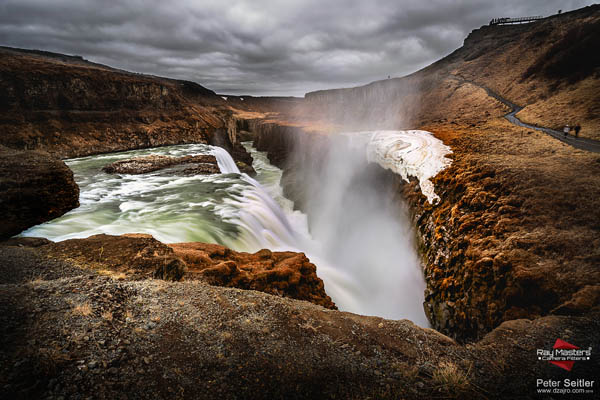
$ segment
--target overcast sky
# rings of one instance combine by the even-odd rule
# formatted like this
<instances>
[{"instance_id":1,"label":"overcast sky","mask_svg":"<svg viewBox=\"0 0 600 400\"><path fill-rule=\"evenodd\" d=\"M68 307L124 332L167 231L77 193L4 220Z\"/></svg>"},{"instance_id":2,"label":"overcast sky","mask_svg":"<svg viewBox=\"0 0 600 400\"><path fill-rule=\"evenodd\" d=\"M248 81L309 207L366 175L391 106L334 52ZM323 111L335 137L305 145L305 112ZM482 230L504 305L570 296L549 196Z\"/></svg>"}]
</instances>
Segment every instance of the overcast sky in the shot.
<instances>
[{"instance_id":1,"label":"overcast sky","mask_svg":"<svg viewBox=\"0 0 600 400\"><path fill-rule=\"evenodd\" d=\"M510 16L551 15L562 9L566 11L589 5L594 1L562 0L456 0L279 0L216 1L202 0L0 0L0 45L12 46L80 55L89 60L132 71L195 81L219 93L265 95L301 95L312 90L360 85L391 76L402 76L420 69L460 47L467 34L496 17Z\"/></svg>"}]
</instances>

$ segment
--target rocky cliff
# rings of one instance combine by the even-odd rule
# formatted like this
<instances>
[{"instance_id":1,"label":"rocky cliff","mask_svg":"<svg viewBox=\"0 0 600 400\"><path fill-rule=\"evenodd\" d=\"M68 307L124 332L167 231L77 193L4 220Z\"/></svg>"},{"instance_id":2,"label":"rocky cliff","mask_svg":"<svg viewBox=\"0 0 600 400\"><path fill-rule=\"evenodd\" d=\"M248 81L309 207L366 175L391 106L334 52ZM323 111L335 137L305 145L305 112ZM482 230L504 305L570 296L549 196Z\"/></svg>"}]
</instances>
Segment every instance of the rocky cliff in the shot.
<instances>
[{"instance_id":1,"label":"rocky cliff","mask_svg":"<svg viewBox=\"0 0 600 400\"><path fill-rule=\"evenodd\" d=\"M236 143L235 122L225 101L211 91L195 83L132 73L88 62L80 58L51 53L5 48L0 48L0 90L4 94L0 100L0 126L3 131L0 144L16 149L41 149L62 159L98 153L184 143L207 143L219 145L233 151L234 157L247 163L248 156L240 145Z\"/></svg>"},{"instance_id":2,"label":"rocky cliff","mask_svg":"<svg viewBox=\"0 0 600 400\"><path fill-rule=\"evenodd\" d=\"M63 162L41 152L19 151L10 149L0 146L0 217L2 221L0 229L0 240L13 236L30 227L58 217L70 210L79 206L79 189L73 178L73 173Z\"/></svg>"}]
</instances>

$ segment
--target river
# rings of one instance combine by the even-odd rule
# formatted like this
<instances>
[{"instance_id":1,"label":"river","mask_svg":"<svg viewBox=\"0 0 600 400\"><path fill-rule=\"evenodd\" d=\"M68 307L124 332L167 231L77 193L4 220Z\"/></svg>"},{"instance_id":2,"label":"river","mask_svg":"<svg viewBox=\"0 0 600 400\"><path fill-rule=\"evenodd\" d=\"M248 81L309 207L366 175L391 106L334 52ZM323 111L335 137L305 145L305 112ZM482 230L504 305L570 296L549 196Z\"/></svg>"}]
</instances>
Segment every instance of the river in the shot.
<instances>
[{"instance_id":1,"label":"river","mask_svg":"<svg viewBox=\"0 0 600 400\"><path fill-rule=\"evenodd\" d=\"M309 227L307 216L293 208L293 203L283 195L280 183L282 171L269 163L265 153L256 151L249 142L244 144L254 159L253 166L258 173L255 178L240 173L229 154L221 148L201 144L179 145L99 155L66 160L80 188L80 206L61 217L26 230L22 235L44 237L54 241L85 237L101 233L117 235L134 232L150 234L164 243L200 241L221 244L238 251L254 252L261 249L303 251L317 267L317 274L324 282L326 291L341 310L393 319L407 318L422 326L429 326L422 307L424 283L410 225L406 216L388 216L368 208L363 209L367 217L355 221L337 212L319 215L319 226ZM112 175L102 172L102 167L115 161L150 154L180 157L186 155L215 154L222 174L182 176L168 169L141 175ZM362 196L352 205L361 207Z\"/></svg>"}]
</instances>

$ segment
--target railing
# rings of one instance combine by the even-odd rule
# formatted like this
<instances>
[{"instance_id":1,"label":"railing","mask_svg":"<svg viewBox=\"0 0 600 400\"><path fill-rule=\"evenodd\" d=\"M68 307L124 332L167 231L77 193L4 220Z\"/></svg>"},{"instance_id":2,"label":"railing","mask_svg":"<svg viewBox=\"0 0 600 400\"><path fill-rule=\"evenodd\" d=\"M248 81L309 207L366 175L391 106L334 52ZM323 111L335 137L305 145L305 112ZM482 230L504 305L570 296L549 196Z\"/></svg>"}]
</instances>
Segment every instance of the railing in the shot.
<instances>
[{"instance_id":1,"label":"railing","mask_svg":"<svg viewBox=\"0 0 600 400\"><path fill-rule=\"evenodd\" d=\"M529 17L509 18L506 17L502 18L495 18L490 21L489 25L513 24L517 24L533 22L544 18L543 16L533 16Z\"/></svg>"}]
</instances>

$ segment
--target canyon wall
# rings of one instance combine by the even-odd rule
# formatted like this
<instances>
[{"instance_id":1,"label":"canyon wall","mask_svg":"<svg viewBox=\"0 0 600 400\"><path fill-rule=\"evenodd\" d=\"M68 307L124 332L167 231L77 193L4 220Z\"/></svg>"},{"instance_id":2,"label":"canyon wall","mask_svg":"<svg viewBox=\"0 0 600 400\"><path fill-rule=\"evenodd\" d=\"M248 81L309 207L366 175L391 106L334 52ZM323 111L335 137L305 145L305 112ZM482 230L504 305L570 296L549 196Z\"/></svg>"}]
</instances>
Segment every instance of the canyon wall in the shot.
<instances>
[{"instance_id":1,"label":"canyon wall","mask_svg":"<svg viewBox=\"0 0 600 400\"><path fill-rule=\"evenodd\" d=\"M195 83L126 72L86 61L80 58L51 53L0 48L0 90L3 94L0 103L0 126L3 130L0 144L14 149L43 150L62 159L100 153L185 143L213 143L231 150L235 147L238 153L248 161L243 148L235 143L235 121L224 100L211 91Z\"/></svg>"}]
</instances>

